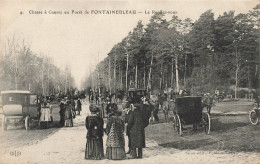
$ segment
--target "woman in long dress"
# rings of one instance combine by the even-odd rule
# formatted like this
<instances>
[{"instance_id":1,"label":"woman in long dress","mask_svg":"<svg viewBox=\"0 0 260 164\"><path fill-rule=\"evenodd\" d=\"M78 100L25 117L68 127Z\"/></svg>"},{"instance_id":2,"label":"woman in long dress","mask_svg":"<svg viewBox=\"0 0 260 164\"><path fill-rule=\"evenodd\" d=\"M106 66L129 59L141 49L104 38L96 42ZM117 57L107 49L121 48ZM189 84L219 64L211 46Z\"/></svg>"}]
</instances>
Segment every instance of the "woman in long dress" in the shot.
<instances>
[{"instance_id":1,"label":"woman in long dress","mask_svg":"<svg viewBox=\"0 0 260 164\"><path fill-rule=\"evenodd\" d=\"M87 140L85 152L85 159L97 159L95 160L102 159L103 156L104 158L103 139L103 124L104 126L103 118L99 116L98 111L99 113L99 109L96 107L92 105L90 107L91 115L88 116L87 115L85 124L88 131L87 134Z\"/></svg>"},{"instance_id":2,"label":"woman in long dress","mask_svg":"<svg viewBox=\"0 0 260 164\"><path fill-rule=\"evenodd\" d=\"M49 122L51 122L51 112L52 112L50 107L48 105L47 107L47 102L45 102L44 101L43 106L41 109L40 121L39 123L41 128L41 124L42 125L46 128L48 127Z\"/></svg>"},{"instance_id":3,"label":"woman in long dress","mask_svg":"<svg viewBox=\"0 0 260 164\"><path fill-rule=\"evenodd\" d=\"M70 100L68 100L65 108L65 118L64 116L65 121L64 126L67 127L73 127L73 123L72 110L72 106Z\"/></svg>"},{"instance_id":4,"label":"woman in long dress","mask_svg":"<svg viewBox=\"0 0 260 164\"><path fill-rule=\"evenodd\" d=\"M106 155L108 159L117 160L124 159L126 155L125 154L125 149L124 130L124 121L122 117L121 116L122 113L116 109L118 107L113 105L114 107L109 115L109 117L107 123L106 132L108 136L107 138L106 147Z\"/></svg>"}]
</instances>

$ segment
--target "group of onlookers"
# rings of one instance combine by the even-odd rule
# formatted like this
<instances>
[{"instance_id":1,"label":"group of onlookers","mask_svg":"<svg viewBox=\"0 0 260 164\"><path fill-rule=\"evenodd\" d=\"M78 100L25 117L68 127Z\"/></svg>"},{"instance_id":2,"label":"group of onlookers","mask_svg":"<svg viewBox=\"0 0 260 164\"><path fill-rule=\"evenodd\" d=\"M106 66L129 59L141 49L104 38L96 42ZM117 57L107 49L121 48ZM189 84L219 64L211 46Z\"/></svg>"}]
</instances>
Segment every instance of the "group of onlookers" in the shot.
<instances>
[{"instance_id":1,"label":"group of onlookers","mask_svg":"<svg viewBox=\"0 0 260 164\"><path fill-rule=\"evenodd\" d=\"M137 107L131 106L127 109L125 118L122 117L122 112L118 110L117 104L113 103L108 103L106 109L107 107L108 117L106 126L104 129L104 121L100 114L100 110L98 106L91 104L89 108L90 108L91 115L86 117L86 127L88 131L87 134L87 139L85 153L85 159L101 159L105 157L108 159L117 160L126 158L125 145L125 139L124 135L125 127L126 125L126 134L128 137L128 143L129 151L126 153L130 153L131 157L129 158L142 158L142 150L145 146L145 134L144 129L149 123L141 110L141 108ZM103 148L103 140L104 132L107 136L106 145L106 156Z\"/></svg>"},{"instance_id":2,"label":"group of onlookers","mask_svg":"<svg viewBox=\"0 0 260 164\"><path fill-rule=\"evenodd\" d=\"M123 99L124 95L124 91L122 90L115 90L111 94L109 90L102 91L102 93L101 93L97 90L94 92L91 88L88 93L89 95L89 102L94 103L97 105L101 105L102 103L106 103L110 102L112 103L116 103Z\"/></svg>"},{"instance_id":3,"label":"group of onlookers","mask_svg":"<svg viewBox=\"0 0 260 164\"><path fill-rule=\"evenodd\" d=\"M68 127L73 127L73 118L75 118L77 114L78 115L80 115L81 107L82 106L80 98L78 98L77 102L76 100L76 104L74 99L70 99L66 98L67 99L62 99L60 103L60 112L59 110L60 116L60 126L63 127L63 126ZM76 110L78 112L76 115Z\"/></svg>"}]
</instances>

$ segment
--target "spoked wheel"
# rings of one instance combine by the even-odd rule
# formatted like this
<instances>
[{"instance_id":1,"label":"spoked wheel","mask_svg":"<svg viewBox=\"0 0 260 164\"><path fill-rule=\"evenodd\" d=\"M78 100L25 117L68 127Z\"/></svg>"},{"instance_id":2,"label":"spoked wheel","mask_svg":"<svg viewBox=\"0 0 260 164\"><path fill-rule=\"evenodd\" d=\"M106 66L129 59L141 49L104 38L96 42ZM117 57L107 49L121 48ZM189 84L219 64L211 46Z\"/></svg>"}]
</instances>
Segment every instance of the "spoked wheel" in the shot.
<instances>
[{"instance_id":1,"label":"spoked wheel","mask_svg":"<svg viewBox=\"0 0 260 164\"><path fill-rule=\"evenodd\" d=\"M256 125L258 124L259 120L258 116L255 110L251 110L249 114L249 119L251 123L251 124Z\"/></svg>"},{"instance_id":2,"label":"spoked wheel","mask_svg":"<svg viewBox=\"0 0 260 164\"><path fill-rule=\"evenodd\" d=\"M181 137L182 135L182 126L180 118L178 114L176 114L176 126L177 132Z\"/></svg>"},{"instance_id":3,"label":"spoked wheel","mask_svg":"<svg viewBox=\"0 0 260 164\"><path fill-rule=\"evenodd\" d=\"M7 130L7 121L5 116L3 116L2 121L2 130L5 131Z\"/></svg>"},{"instance_id":4,"label":"spoked wheel","mask_svg":"<svg viewBox=\"0 0 260 164\"><path fill-rule=\"evenodd\" d=\"M203 113L203 119L202 117L205 132L206 134L210 134L211 121L210 116L208 113Z\"/></svg>"},{"instance_id":5,"label":"spoked wheel","mask_svg":"<svg viewBox=\"0 0 260 164\"><path fill-rule=\"evenodd\" d=\"M26 131L30 130L30 116L26 116L25 121L25 127Z\"/></svg>"},{"instance_id":6,"label":"spoked wheel","mask_svg":"<svg viewBox=\"0 0 260 164\"><path fill-rule=\"evenodd\" d=\"M173 127L175 131L177 129L176 124L177 126L176 115L174 115L173 118Z\"/></svg>"}]
</instances>

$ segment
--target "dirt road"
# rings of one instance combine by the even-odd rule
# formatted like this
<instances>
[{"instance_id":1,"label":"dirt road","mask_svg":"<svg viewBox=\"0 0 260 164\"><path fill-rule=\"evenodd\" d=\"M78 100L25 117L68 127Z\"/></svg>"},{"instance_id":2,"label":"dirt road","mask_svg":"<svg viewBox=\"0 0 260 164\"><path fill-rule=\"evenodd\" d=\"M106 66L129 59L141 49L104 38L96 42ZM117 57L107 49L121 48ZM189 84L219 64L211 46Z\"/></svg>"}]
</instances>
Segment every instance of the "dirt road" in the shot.
<instances>
[{"instance_id":1,"label":"dirt road","mask_svg":"<svg viewBox=\"0 0 260 164\"><path fill-rule=\"evenodd\" d=\"M51 133L41 140L32 144L24 145L19 145L8 147L8 146L1 150L0 163L37 163L41 164L57 163L75 163L75 164L92 162L99 163L172 163L218 163L260 163L260 156L259 152L248 152L226 151L217 147L213 149L200 150L187 148L188 149L179 149L178 143L174 146L166 146L161 143L157 142L156 136L159 136L156 130L160 129L163 131L162 127L166 127L170 128L170 124L164 124L166 123L149 125L154 131L154 137L151 137L151 129L147 129L148 134L146 136L147 148L144 149L144 159L130 159L119 161L112 161L105 159L98 161L88 161L84 160L84 155L86 139L86 134L87 132L84 125L86 115L89 114L88 104L83 104L83 108L82 115L75 118L74 123L74 127L70 128L61 128ZM192 141L193 136L181 138L175 138L175 140L185 140L185 142ZM224 141L219 140L215 140L215 144L220 146ZM160 138L167 138L167 136L160 136ZM195 136L198 137L203 134L199 134ZM106 136L104 136L104 143L106 140ZM158 128L160 124L162 126L159 128Z\"/></svg>"}]
</instances>

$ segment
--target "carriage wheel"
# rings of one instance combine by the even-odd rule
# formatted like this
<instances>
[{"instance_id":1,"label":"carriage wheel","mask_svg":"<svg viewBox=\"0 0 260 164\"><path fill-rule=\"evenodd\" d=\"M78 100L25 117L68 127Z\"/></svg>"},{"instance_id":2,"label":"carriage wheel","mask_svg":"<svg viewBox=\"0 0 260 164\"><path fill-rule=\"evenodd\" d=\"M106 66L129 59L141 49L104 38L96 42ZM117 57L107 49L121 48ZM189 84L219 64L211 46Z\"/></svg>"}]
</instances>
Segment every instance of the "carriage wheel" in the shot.
<instances>
[{"instance_id":1,"label":"carriage wheel","mask_svg":"<svg viewBox=\"0 0 260 164\"><path fill-rule=\"evenodd\" d=\"M41 129L41 122L39 118L38 123L38 128Z\"/></svg>"},{"instance_id":2,"label":"carriage wheel","mask_svg":"<svg viewBox=\"0 0 260 164\"><path fill-rule=\"evenodd\" d=\"M254 125L257 125L259 121L259 119L255 110L251 110L249 114L249 118L250 122Z\"/></svg>"},{"instance_id":3,"label":"carriage wheel","mask_svg":"<svg viewBox=\"0 0 260 164\"><path fill-rule=\"evenodd\" d=\"M2 130L5 131L7 130L7 121L5 116L3 116L2 121Z\"/></svg>"},{"instance_id":4,"label":"carriage wheel","mask_svg":"<svg viewBox=\"0 0 260 164\"><path fill-rule=\"evenodd\" d=\"M176 117L174 114L173 119L173 127L175 131L177 129L176 124L177 124Z\"/></svg>"},{"instance_id":5,"label":"carriage wheel","mask_svg":"<svg viewBox=\"0 0 260 164\"><path fill-rule=\"evenodd\" d=\"M30 116L26 116L25 121L25 127L26 131L30 130Z\"/></svg>"},{"instance_id":6,"label":"carriage wheel","mask_svg":"<svg viewBox=\"0 0 260 164\"><path fill-rule=\"evenodd\" d=\"M176 114L176 126L177 132L181 137L182 135L182 126L180 118L178 114Z\"/></svg>"},{"instance_id":7,"label":"carriage wheel","mask_svg":"<svg viewBox=\"0 0 260 164\"><path fill-rule=\"evenodd\" d=\"M203 119L204 129L206 134L210 134L211 121L209 113L204 113L203 115Z\"/></svg>"}]
</instances>

